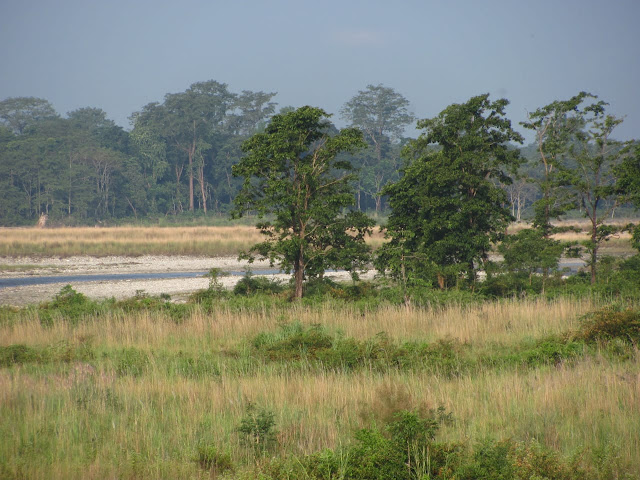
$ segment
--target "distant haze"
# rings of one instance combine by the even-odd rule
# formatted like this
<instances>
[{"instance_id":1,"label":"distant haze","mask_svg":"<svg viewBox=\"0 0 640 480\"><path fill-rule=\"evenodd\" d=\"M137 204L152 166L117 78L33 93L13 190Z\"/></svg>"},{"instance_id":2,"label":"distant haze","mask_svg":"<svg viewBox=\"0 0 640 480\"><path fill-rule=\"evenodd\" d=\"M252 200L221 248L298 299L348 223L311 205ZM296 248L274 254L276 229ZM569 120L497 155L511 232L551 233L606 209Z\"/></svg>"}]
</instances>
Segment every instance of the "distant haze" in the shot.
<instances>
[{"instance_id":1,"label":"distant haze","mask_svg":"<svg viewBox=\"0 0 640 480\"><path fill-rule=\"evenodd\" d=\"M487 1L381 1L371 0L310 2L297 0L245 1L153 1L21 0L0 4L0 97L33 96L48 99L60 114L86 106L101 108L119 124L129 129L129 115L151 101L162 101L165 94L183 91L192 83L211 79L226 83L233 92L245 90L277 92L278 106L315 105L335 114L334 119L341 126L340 107L369 84L385 84L407 97L417 118L433 117L451 103L460 103L475 95L489 92L493 98L504 97L512 102L508 112L514 124L525 119L526 113L557 99L567 99L583 89L610 103L609 113L627 117L615 136L621 139L640 138L640 27L640 4L637 0Z\"/></svg>"}]
</instances>

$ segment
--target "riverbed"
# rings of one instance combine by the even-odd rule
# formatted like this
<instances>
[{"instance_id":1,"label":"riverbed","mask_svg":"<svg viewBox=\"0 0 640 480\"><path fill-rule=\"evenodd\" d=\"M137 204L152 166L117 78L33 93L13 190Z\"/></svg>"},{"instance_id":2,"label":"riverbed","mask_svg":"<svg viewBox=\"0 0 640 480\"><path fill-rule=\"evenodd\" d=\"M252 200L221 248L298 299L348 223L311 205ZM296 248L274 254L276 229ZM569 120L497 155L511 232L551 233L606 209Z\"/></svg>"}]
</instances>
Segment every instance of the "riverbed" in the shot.
<instances>
[{"instance_id":1,"label":"riverbed","mask_svg":"<svg viewBox=\"0 0 640 480\"><path fill-rule=\"evenodd\" d=\"M204 275L212 268L218 268L224 273L235 273L219 277L224 288L232 288L242 276L238 275L248 269L257 273L270 272L268 277L285 282L289 280L289 275L274 272L267 261L257 261L251 264L233 257L150 256L134 257L120 257L116 256L102 257L79 256L66 258L42 257L0 258L0 279L19 279L32 280L34 285L8 286L0 288L0 305L22 306L51 300L65 285L70 284L77 291L93 299L115 298L120 299L131 297L143 292L149 295L168 294L174 302L184 302L191 293L208 287L210 279ZM41 283L41 277L47 277L47 283ZM334 274L338 277L345 276L343 272Z\"/></svg>"}]
</instances>

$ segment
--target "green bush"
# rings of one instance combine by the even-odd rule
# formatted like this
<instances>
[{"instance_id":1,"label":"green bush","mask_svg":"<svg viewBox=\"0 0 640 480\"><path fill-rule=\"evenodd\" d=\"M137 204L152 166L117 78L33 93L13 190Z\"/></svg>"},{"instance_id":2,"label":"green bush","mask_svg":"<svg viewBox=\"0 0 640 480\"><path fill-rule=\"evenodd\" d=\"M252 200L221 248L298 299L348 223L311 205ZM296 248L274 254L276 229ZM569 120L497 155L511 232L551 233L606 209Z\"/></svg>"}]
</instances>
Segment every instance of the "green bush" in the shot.
<instances>
[{"instance_id":1,"label":"green bush","mask_svg":"<svg viewBox=\"0 0 640 480\"><path fill-rule=\"evenodd\" d=\"M213 444L201 442L198 446L195 459L201 468L212 472L213 477L228 472L232 472L236 469L229 453L225 452L220 452L218 448Z\"/></svg>"},{"instance_id":2,"label":"green bush","mask_svg":"<svg viewBox=\"0 0 640 480\"><path fill-rule=\"evenodd\" d=\"M240 424L237 430L241 435L241 441L256 453L263 453L271 449L277 445L275 425L275 414L265 408L259 408L250 401L246 408L245 415L241 420Z\"/></svg>"},{"instance_id":3,"label":"green bush","mask_svg":"<svg viewBox=\"0 0 640 480\"><path fill-rule=\"evenodd\" d=\"M586 315L582 318L582 322L579 329L575 334L576 338L592 343L599 341L609 341L615 339L619 339L637 346L640 341L640 310L634 309L618 310L614 308L605 308Z\"/></svg>"},{"instance_id":4,"label":"green bush","mask_svg":"<svg viewBox=\"0 0 640 480\"><path fill-rule=\"evenodd\" d=\"M95 358L95 354L91 346L86 343L82 343L75 345L62 340L61 342L45 347L32 347L22 344L17 344L0 347L0 367L8 367L14 365L20 365L34 363L44 364L55 362L62 362L67 363L77 361L87 361Z\"/></svg>"},{"instance_id":5,"label":"green bush","mask_svg":"<svg viewBox=\"0 0 640 480\"><path fill-rule=\"evenodd\" d=\"M253 347L264 356L271 360L291 360L300 359L304 357L310 357L315 358L318 352L332 347L333 343L332 337L319 325L313 325L307 328L301 324L297 323L285 324L281 325L278 331L274 333L261 333L256 336L252 343Z\"/></svg>"},{"instance_id":6,"label":"green bush","mask_svg":"<svg viewBox=\"0 0 640 480\"><path fill-rule=\"evenodd\" d=\"M188 353L180 352L176 355L173 355L166 359L168 373L172 373L186 378L197 379L211 378L220 376L220 370L218 364L218 359L214 354L203 352L196 355L189 355Z\"/></svg>"},{"instance_id":7,"label":"green bush","mask_svg":"<svg viewBox=\"0 0 640 480\"><path fill-rule=\"evenodd\" d=\"M21 365L27 363L34 363L42 361L42 356L41 352L33 348L23 344L13 344L15 345L4 346L0 346L0 367L8 367L14 365Z\"/></svg>"},{"instance_id":8,"label":"green bush","mask_svg":"<svg viewBox=\"0 0 640 480\"><path fill-rule=\"evenodd\" d=\"M526 365L533 367L541 365L550 364L556 365L564 361L581 356L584 352L584 345L579 342L568 341L566 342L559 339L551 338L539 341L533 348L524 350L521 354L521 358Z\"/></svg>"},{"instance_id":9,"label":"green bush","mask_svg":"<svg viewBox=\"0 0 640 480\"><path fill-rule=\"evenodd\" d=\"M74 290L71 285L65 285L58 293L51 302L41 304L38 309L40 321L43 326L51 326L53 323L54 315L58 315L65 321L76 324L85 316L94 316L100 313L100 305L84 295Z\"/></svg>"},{"instance_id":10,"label":"green bush","mask_svg":"<svg viewBox=\"0 0 640 480\"><path fill-rule=\"evenodd\" d=\"M121 376L130 375L135 377L140 376L146 372L150 362L147 353L141 350L132 347L120 350L116 355L116 364L115 369L117 374Z\"/></svg>"},{"instance_id":11,"label":"green bush","mask_svg":"<svg viewBox=\"0 0 640 480\"><path fill-rule=\"evenodd\" d=\"M279 282L266 277L258 276L253 276L250 272L246 272L244 276L238 281L233 290L234 295L245 295L243 296L254 295L259 293L268 294L279 294L286 288Z\"/></svg>"}]
</instances>

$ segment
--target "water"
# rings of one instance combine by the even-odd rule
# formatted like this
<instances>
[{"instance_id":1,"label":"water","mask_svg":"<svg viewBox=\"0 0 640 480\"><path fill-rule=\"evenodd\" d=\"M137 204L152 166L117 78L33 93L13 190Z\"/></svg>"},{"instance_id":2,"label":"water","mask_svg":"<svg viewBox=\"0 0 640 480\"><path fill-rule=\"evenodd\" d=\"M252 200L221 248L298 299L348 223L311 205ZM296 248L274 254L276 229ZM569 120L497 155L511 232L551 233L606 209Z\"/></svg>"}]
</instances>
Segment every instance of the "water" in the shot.
<instances>
[{"instance_id":1,"label":"water","mask_svg":"<svg viewBox=\"0 0 640 480\"><path fill-rule=\"evenodd\" d=\"M149 280L183 278L192 278L205 277L208 271L197 271L195 272L174 272L152 273L112 274L80 275L52 276L33 276L9 278L0 278L0 288L26 286L60 283L96 282L103 281ZM251 271L255 275L264 275L281 273L280 270L273 269ZM247 272L241 271L224 272L229 275L238 276L243 276Z\"/></svg>"},{"instance_id":2,"label":"water","mask_svg":"<svg viewBox=\"0 0 640 480\"><path fill-rule=\"evenodd\" d=\"M111 274L52 276L33 276L9 278L0 278L0 288L39 285L57 283L62 283L66 284L82 282L116 281L137 280L147 280L206 277L208 271L197 271L195 272L173 272L151 273ZM579 269L585 265L583 261L576 259L568 259L562 261L560 267L569 269L568 275L575 274ZM263 269L250 272L254 275L265 275L282 273L282 271L277 269ZM247 273L244 271L230 271L224 273L234 276L242 276ZM328 270L329 273L334 270Z\"/></svg>"}]
</instances>

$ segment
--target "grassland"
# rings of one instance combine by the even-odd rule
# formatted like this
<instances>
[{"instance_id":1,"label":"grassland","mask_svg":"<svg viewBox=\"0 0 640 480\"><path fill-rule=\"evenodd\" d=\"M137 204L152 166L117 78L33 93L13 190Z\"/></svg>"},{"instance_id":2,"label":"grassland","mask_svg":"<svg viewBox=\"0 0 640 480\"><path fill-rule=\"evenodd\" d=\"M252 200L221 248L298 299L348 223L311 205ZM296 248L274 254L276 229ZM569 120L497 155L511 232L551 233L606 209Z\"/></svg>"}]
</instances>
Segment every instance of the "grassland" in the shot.
<instances>
[{"instance_id":1,"label":"grassland","mask_svg":"<svg viewBox=\"0 0 640 480\"><path fill-rule=\"evenodd\" d=\"M66 257L82 255L96 256L187 255L210 256L235 255L263 239L254 226L236 225L238 226L186 226L144 227L130 226L98 228L85 227L35 228L0 228L0 256L21 257ZM601 253L605 255L621 255L633 253L629 247L629 233L621 233L603 244ZM579 230L556 235L558 239L565 241L583 241L588 239L587 224L583 222L571 222L562 225L576 227ZM385 241L380 229L375 229L372 236L366 240L375 249ZM511 233L523 228L524 223L510 228ZM620 221L621 226L626 221Z\"/></svg>"},{"instance_id":2,"label":"grassland","mask_svg":"<svg viewBox=\"0 0 640 480\"><path fill-rule=\"evenodd\" d=\"M286 478L267 474L278 459L303 459L324 449L340 449L352 444L354 431L368 427L398 409L425 411L441 407L452 415L437 435L441 441L473 446L490 438L545 446L564 459L578 458L601 478L622 478L640 470L640 358L637 347L623 342L588 344L566 340L568 333L580 329L582 315L603 305L590 299L543 300L539 299L413 309L386 304L367 311L347 303L325 301L314 305L252 304L233 308L225 304L171 311L133 308L133 303L114 304L95 313L75 318L48 308L2 312L0 328L0 478L207 478L217 475L215 465L203 460L209 447L232 466L228 478ZM258 454L239 430L251 404L273 414L274 444ZM292 337L320 332L334 343L319 358L311 346L288 344ZM349 361L352 351L359 351L365 360ZM288 350L266 349L265 345L288 345Z\"/></svg>"},{"instance_id":3,"label":"grassland","mask_svg":"<svg viewBox=\"0 0 640 480\"><path fill-rule=\"evenodd\" d=\"M211 291L184 305L144 296L122 301L93 301L68 290L53 302L21 309L0 308L0 478L66 479L139 478L319 479L360 478L464 479L496 478L508 456L513 473L499 478L632 479L640 472L640 307L636 296L614 298L600 294L546 296L491 301L461 294L407 308L380 297L355 300L341 293L292 304L281 294L246 297ZM259 239L252 227L198 227L146 228L122 227L105 229L3 229L0 244L2 255L133 255L153 253L212 255L237 252ZM397 459L398 450L389 443L391 420L404 411L439 419L437 435L427 446L439 468L412 463L406 477L382 476L386 464ZM588 338L586 314L607 309L622 335ZM622 237L615 252L629 252L628 240ZM617 322L628 311L630 324ZM410 452L409 459L425 458L424 454ZM443 467L451 458L458 470ZM491 461L498 470L488 473Z\"/></svg>"},{"instance_id":4,"label":"grassland","mask_svg":"<svg viewBox=\"0 0 640 480\"><path fill-rule=\"evenodd\" d=\"M0 228L0 256L66 257L82 255L97 256L185 255L212 256L235 255L263 239L254 226L201 226L199 227L110 227L106 228L66 227L41 229L35 228ZM382 235L377 231L368 241L375 247L382 242Z\"/></svg>"}]
</instances>

